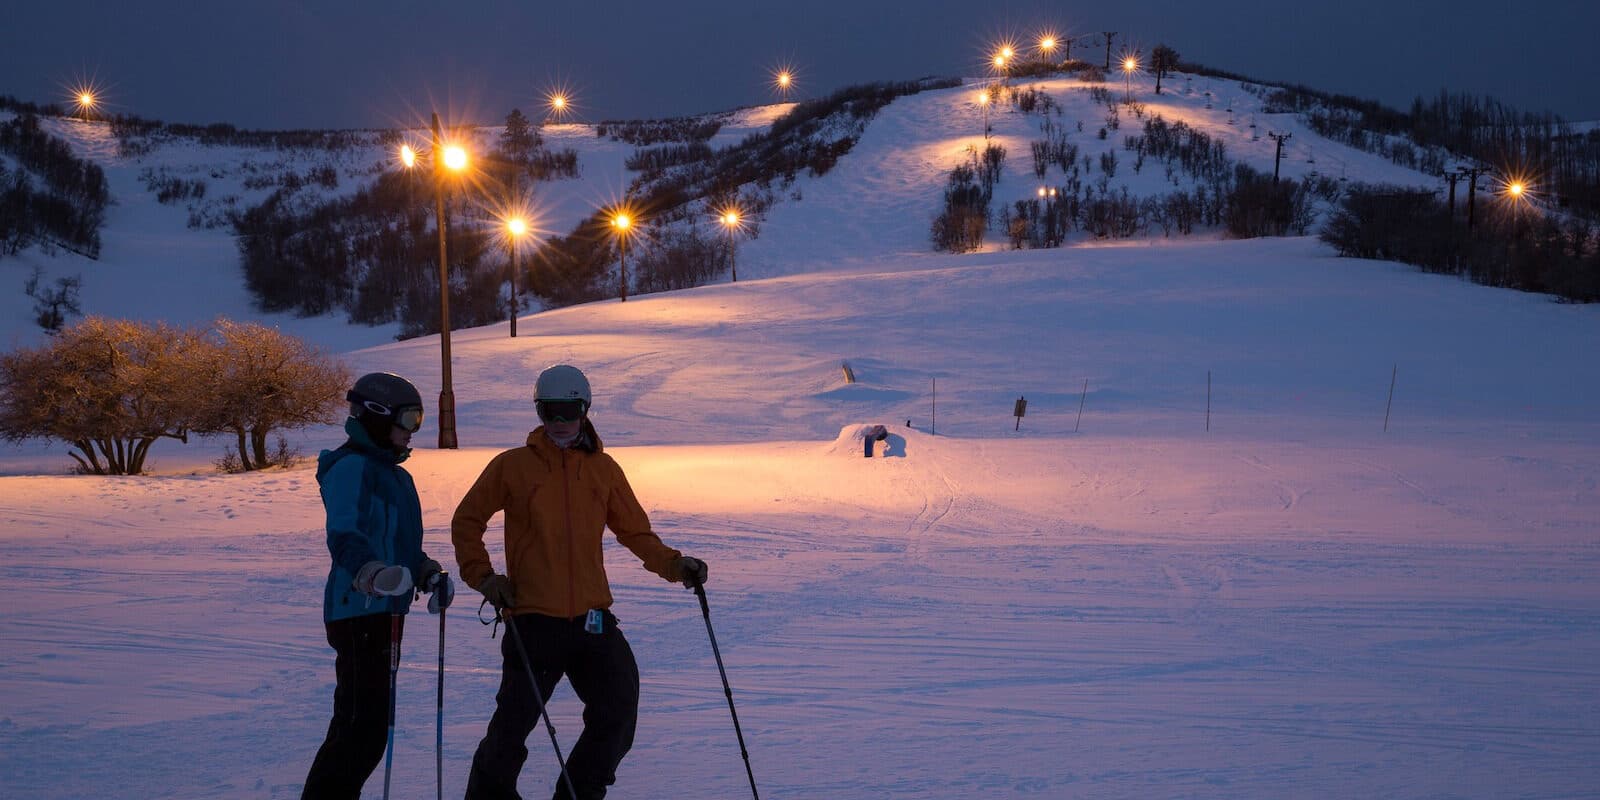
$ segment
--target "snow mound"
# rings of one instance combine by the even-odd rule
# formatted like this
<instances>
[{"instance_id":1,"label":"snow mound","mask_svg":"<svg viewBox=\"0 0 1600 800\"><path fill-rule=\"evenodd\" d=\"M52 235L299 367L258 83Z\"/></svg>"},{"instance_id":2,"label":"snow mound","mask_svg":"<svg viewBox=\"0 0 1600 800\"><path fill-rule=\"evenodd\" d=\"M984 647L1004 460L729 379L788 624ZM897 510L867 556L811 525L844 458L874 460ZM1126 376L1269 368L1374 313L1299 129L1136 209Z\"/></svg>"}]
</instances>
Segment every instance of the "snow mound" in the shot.
<instances>
[{"instance_id":1,"label":"snow mound","mask_svg":"<svg viewBox=\"0 0 1600 800\"><path fill-rule=\"evenodd\" d=\"M874 440L873 457L906 457L908 450L908 437L915 435L914 430L885 423L862 423L843 426L837 438L827 447L828 454L859 458L865 457L865 441L870 435Z\"/></svg>"}]
</instances>

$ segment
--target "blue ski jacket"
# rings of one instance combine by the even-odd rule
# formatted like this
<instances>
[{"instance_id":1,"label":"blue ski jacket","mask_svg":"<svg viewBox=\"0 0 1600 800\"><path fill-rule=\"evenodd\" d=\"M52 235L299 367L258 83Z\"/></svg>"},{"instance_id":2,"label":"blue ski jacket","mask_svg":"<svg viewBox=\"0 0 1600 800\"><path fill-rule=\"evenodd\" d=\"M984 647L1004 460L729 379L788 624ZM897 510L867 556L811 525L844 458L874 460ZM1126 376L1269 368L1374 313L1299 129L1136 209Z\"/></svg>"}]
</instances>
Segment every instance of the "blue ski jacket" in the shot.
<instances>
[{"instance_id":1,"label":"blue ski jacket","mask_svg":"<svg viewBox=\"0 0 1600 800\"><path fill-rule=\"evenodd\" d=\"M406 613L415 595L408 594L390 598L372 597L355 590L351 584L359 568L372 560L408 568L414 580L419 577L421 564L427 557L422 549L423 529L419 497L411 476L400 465L410 454L376 446L363 428L353 417L344 425L350 440L337 449L321 451L316 475L327 518L327 545L332 561L324 595L324 622L374 614Z\"/></svg>"}]
</instances>

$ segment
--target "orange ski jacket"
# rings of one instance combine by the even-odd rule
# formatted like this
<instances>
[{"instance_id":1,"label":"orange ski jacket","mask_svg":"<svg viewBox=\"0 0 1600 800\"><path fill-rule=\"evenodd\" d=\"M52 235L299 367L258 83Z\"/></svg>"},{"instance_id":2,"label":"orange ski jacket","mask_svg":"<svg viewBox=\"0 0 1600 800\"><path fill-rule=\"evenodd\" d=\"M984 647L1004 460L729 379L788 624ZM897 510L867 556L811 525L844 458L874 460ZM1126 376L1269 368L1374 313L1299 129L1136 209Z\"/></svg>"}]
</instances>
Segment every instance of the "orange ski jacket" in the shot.
<instances>
[{"instance_id":1,"label":"orange ski jacket","mask_svg":"<svg viewBox=\"0 0 1600 800\"><path fill-rule=\"evenodd\" d=\"M665 545L653 531L620 466L603 451L599 437L586 419L583 432L593 444L593 451L557 447L539 427L527 436L526 446L503 452L490 461L454 512L451 533L461 579L474 588L494 570L483 540L489 518L504 511L506 573L514 585L515 605L507 614L535 613L574 619L595 608L608 608L613 601L604 567L602 541L603 529L609 526L618 540L642 560L646 568L668 581L678 579L676 561L682 553Z\"/></svg>"}]
</instances>

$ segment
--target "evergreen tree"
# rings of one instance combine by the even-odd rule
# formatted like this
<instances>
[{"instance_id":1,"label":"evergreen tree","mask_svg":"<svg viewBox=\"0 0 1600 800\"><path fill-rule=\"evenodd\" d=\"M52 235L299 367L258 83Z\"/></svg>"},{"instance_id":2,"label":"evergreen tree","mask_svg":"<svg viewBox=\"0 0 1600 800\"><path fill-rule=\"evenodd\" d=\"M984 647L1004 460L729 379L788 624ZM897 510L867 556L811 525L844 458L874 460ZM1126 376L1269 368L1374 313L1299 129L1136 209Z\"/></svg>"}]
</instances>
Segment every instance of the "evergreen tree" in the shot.
<instances>
[{"instance_id":1,"label":"evergreen tree","mask_svg":"<svg viewBox=\"0 0 1600 800\"><path fill-rule=\"evenodd\" d=\"M1161 82L1166 74L1176 69L1179 63L1179 55L1176 50L1164 44L1156 45L1152 53L1151 64L1156 76L1156 84L1155 91L1158 96L1161 92Z\"/></svg>"},{"instance_id":2,"label":"evergreen tree","mask_svg":"<svg viewBox=\"0 0 1600 800\"><path fill-rule=\"evenodd\" d=\"M521 188L529 173L536 151L542 146L542 138L524 114L518 109L514 109L507 115L505 129L501 134L498 149L501 156L508 165L510 174L518 188Z\"/></svg>"}]
</instances>

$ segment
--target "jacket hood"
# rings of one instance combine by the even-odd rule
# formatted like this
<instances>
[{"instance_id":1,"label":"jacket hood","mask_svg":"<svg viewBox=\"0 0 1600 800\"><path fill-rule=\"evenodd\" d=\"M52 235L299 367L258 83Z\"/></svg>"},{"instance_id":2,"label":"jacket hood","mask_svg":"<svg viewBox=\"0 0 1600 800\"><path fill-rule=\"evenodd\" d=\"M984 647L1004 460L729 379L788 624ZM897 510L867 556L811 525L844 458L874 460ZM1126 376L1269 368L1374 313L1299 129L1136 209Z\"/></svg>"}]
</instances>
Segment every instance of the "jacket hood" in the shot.
<instances>
[{"instance_id":1,"label":"jacket hood","mask_svg":"<svg viewBox=\"0 0 1600 800\"><path fill-rule=\"evenodd\" d=\"M603 452L603 443L591 421L586 416L582 421L578 441L573 444L572 448L594 453ZM560 450L545 432L545 426L541 425L528 434L526 441L527 446L531 447L540 452L556 453ZM584 447L586 441L590 446Z\"/></svg>"},{"instance_id":2,"label":"jacket hood","mask_svg":"<svg viewBox=\"0 0 1600 800\"><path fill-rule=\"evenodd\" d=\"M319 453L317 475L319 480L339 457L337 454L340 449L352 450L387 463L398 464L406 461L411 452L411 447L397 452L393 447L379 447L374 443L365 428L352 416L346 420L344 428L349 438L345 444L333 450L324 450Z\"/></svg>"}]
</instances>

